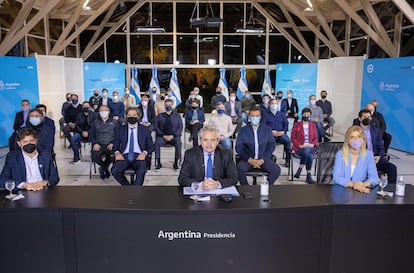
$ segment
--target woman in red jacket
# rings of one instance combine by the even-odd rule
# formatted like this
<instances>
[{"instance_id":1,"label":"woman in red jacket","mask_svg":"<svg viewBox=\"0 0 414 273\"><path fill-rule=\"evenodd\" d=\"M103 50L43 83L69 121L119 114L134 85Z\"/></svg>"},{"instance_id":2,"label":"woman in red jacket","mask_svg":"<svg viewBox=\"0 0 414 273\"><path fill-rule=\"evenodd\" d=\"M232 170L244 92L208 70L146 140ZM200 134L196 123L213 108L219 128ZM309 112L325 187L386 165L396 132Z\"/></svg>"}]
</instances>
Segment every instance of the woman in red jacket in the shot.
<instances>
[{"instance_id":1,"label":"woman in red jacket","mask_svg":"<svg viewBox=\"0 0 414 273\"><path fill-rule=\"evenodd\" d=\"M316 127L314 123L309 121L311 114L311 110L308 108L304 108L302 111L302 120L295 123L291 135L291 140L293 145L292 149L295 153L301 157L299 167L295 175L294 174L295 178L299 178L302 170L306 164L307 173L306 182L310 184L313 183L311 171L312 164L316 148L318 144L318 139Z\"/></svg>"}]
</instances>

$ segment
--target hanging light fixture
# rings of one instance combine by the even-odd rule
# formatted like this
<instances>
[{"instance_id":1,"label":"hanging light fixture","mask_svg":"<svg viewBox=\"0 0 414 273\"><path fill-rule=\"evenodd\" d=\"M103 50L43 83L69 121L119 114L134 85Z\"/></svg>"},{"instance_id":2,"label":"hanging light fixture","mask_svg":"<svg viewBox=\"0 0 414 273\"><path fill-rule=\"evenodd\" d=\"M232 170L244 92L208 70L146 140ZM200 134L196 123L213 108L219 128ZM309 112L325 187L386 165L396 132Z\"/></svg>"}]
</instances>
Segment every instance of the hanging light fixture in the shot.
<instances>
[{"instance_id":1,"label":"hanging light fixture","mask_svg":"<svg viewBox=\"0 0 414 273\"><path fill-rule=\"evenodd\" d=\"M220 27L223 20L219 17L215 17L213 9L211 3L208 3L206 7L206 13L205 17L194 17L197 10L198 12L199 8L199 4L198 1L197 1L194 7L190 20L189 19L190 24L190 28L195 29L193 28L198 28L202 27L207 28L218 28ZM210 13L211 11L211 15L210 17Z\"/></svg>"},{"instance_id":2,"label":"hanging light fixture","mask_svg":"<svg viewBox=\"0 0 414 273\"><path fill-rule=\"evenodd\" d=\"M249 18L247 22L248 23L245 23L243 27L236 27L235 30L236 33L264 33L265 29L261 26L256 24L255 21L253 11L253 6L251 3L250 12Z\"/></svg>"},{"instance_id":3,"label":"hanging light fixture","mask_svg":"<svg viewBox=\"0 0 414 273\"><path fill-rule=\"evenodd\" d=\"M148 19L145 25L143 26L136 26L134 29L135 32L142 33L163 33L165 32L165 28L163 27L157 27L152 25L153 20L152 15L152 6L150 3L149 8L148 15Z\"/></svg>"}]
</instances>

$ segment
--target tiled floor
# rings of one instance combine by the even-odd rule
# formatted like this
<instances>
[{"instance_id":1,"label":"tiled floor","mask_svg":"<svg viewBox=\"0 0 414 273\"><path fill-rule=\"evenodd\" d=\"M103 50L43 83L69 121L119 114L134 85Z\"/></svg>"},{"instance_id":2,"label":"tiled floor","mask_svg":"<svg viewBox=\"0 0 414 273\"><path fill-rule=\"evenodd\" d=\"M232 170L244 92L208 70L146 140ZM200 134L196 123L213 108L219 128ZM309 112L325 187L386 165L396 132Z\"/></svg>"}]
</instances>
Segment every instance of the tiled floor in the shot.
<instances>
[{"instance_id":1,"label":"tiled floor","mask_svg":"<svg viewBox=\"0 0 414 273\"><path fill-rule=\"evenodd\" d=\"M90 147L87 143L83 153L82 162L76 166L69 163L73 158L73 153L71 149L64 148L64 140L57 136L55 146L56 156L60 179L59 185L111 185L115 186L119 185L112 176L109 179L101 180L98 173L95 173L92 168L92 179L89 178L89 171L90 170L89 155ZM163 168L157 171L153 168L147 172L144 184L146 186L154 186L163 185L174 186L178 185L177 179L179 172L172 169L174 154L174 149L168 148L162 148L162 159ZM403 175L406 183L414 184L414 156L400 151L390 150L391 157L391 162L397 165L398 171L398 175ZM292 182L288 180L288 168L281 167L282 172L276 184L291 184ZM277 146L275 153L278 164L283 164L284 160L282 158L283 146ZM5 155L9 148L0 148L0 169L3 165ZM335 133L332 141L343 141L343 135ZM303 174L300 179L295 179L294 183L304 183L305 177ZM297 168L298 160L294 160L294 172ZM187 142L187 148L192 147L192 143ZM183 145L185 144L183 135ZM185 137L190 136L186 133ZM184 158L184 150L183 155Z\"/></svg>"}]
</instances>

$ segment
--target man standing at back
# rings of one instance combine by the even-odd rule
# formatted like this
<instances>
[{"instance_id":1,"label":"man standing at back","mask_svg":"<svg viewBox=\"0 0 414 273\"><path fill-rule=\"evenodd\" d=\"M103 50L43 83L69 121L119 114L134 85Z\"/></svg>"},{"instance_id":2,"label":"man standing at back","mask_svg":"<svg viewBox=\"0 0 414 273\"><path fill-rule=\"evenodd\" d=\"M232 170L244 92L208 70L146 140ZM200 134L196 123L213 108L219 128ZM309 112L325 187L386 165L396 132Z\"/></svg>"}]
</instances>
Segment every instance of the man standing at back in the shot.
<instances>
[{"instance_id":1,"label":"man standing at back","mask_svg":"<svg viewBox=\"0 0 414 273\"><path fill-rule=\"evenodd\" d=\"M327 124L328 125L324 126L324 130L326 131L334 125L335 121L332 117L332 106L331 102L326 99L327 95L327 91L323 90L320 92L321 99L316 102L316 105L320 107L322 109L324 120Z\"/></svg>"}]
</instances>

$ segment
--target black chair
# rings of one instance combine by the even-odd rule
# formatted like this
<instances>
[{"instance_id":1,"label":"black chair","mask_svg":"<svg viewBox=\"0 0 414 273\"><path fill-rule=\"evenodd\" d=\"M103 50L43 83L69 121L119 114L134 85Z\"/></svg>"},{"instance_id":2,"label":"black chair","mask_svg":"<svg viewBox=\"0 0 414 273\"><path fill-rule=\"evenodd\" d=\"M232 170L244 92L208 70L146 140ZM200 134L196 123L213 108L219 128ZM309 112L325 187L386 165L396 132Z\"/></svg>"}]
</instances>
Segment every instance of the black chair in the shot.
<instances>
[{"instance_id":1,"label":"black chair","mask_svg":"<svg viewBox=\"0 0 414 273\"><path fill-rule=\"evenodd\" d=\"M132 185L135 179L135 171L132 169L128 169L124 171L124 175L129 175L130 177L130 184Z\"/></svg>"},{"instance_id":2,"label":"black chair","mask_svg":"<svg viewBox=\"0 0 414 273\"><path fill-rule=\"evenodd\" d=\"M257 178L259 177L268 176L269 174L269 173L259 169L254 169L245 173L247 177L249 176L253 178L253 182L252 185L257 185ZM239 155L235 155L235 160L236 164L238 163L240 159ZM276 156L274 155L272 155L272 159L275 163L276 161Z\"/></svg>"},{"instance_id":3,"label":"black chair","mask_svg":"<svg viewBox=\"0 0 414 273\"><path fill-rule=\"evenodd\" d=\"M318 184L332 184L333 180L333 169L335 158L336 153L342 148L344 142L328 142L319 144L319 150L316 167L317 171L317 175L316 176Z\"/></svg>"},{"instance_id":4,"label":"black chair","mask_svg":"<svg viewBox=\"0 0 414 273\"><path fill-rule=\"evenodd\" d=\"M291 152L290 167L288 170L288 177L289 175L291 176L290 181L293 181L294 172L293 169L293 159L295 158L300 160L301 157L293 151ZM316 168L318 157L318 148L315 152L314 156L314 160L316 160L314 167L314 176L316 173Z\"/></svg>"}]
</instances>

